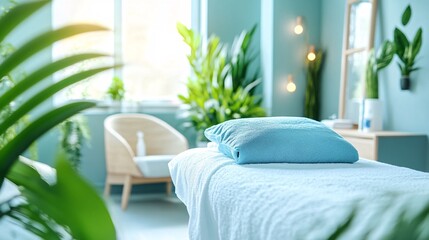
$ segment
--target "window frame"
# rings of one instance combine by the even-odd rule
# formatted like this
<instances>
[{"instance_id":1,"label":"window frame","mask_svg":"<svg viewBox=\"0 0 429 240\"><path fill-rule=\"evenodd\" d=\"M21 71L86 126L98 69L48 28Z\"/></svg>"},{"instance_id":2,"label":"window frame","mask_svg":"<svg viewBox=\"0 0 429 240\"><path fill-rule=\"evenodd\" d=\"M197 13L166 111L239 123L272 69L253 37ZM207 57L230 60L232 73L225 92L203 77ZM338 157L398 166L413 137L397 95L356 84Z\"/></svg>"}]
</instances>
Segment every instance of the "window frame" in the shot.
<instances>
[{"instance_id":1,"label":"window frame","mask_svg":"<svg viewBox=\"0 0 429 240\"><path fill-rule=\"evenodd\" d=\"M113 13L113 33L114 38L113 43L114 64L119 65L123 63L122 38L122 4L123 0L112 0L114 12ZM206 16L204 6L206 6L207 0L191 0L191 28L196 29L201 32L205 29L202 27L206 21L202 20L202 16ZM145 99L138 102L138 107L146 109L158 109L163 108L169 110L178 108L180 104L179 100L172 99L168 100L149 99ZM70 100L64 97L64 95L57 95L53 97L53 105L60 105L65 102ZM118 76L122 78L123 74L123 70L120 68L115 68L113 72L113 76ZM102 100L97 100L102 102L105 107L111 107L106 101ZM51 6L51 16L55 10L52 3ZM52 17L52 28L55 24ZM52 52L51 57L55 54Z\"/></svg>"}]
</instances>

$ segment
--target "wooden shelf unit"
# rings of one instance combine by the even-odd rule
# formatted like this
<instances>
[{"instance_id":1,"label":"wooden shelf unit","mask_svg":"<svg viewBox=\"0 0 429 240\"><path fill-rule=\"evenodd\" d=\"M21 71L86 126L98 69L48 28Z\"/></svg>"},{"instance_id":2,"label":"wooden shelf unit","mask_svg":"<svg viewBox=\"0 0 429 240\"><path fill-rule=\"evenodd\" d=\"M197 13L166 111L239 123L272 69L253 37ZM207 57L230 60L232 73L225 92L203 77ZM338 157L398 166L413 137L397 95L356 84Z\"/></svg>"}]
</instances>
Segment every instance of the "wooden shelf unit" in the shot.
<instances>
[{"instance_id":1,"label":"wooden shelf unit","mask_svg":"<svg viewBox=\"0 0 429 240\"><path fill-rule=\"evenodd\" d=\"M390 131L370 132L364 132L353 129L333 129L339 134L352 144L358 151L361 158L369 159L411 168L422 171L427 171L427 136L423 134Z\"/></svg>"}]
</instances>

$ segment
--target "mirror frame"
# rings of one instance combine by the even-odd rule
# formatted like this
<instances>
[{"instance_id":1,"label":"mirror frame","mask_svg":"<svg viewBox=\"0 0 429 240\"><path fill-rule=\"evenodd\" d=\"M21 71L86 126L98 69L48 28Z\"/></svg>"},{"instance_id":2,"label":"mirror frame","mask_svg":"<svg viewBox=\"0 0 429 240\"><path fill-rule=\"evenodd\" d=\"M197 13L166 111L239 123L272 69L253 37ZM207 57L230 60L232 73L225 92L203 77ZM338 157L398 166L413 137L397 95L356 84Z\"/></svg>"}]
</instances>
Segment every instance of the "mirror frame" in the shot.
<instances>
[{"instance_id":1,"label":"mirror frame","mask_svg":"<svg viewBox=\"0 0 429 240\"><path fill-rule=\"evenodd\" d=\"M346 6L346 11L344 23L343 46L342 54L341 73L340 95L339 104L339 119L345 119L347 97L346 94L348 81L347 76L347 63L348 57L353 54L365 52L369 52L373 48L374 44L375 28L376 22L377 4L377 0L366 0L372 4L371 8L371 12L369 26L369 36L368 43L366 47L354 48L349 47L350 26L351 18L351 13L352 5L356 3L363 1L361 0L348 0Z\"/></svg>"}]
</instances>

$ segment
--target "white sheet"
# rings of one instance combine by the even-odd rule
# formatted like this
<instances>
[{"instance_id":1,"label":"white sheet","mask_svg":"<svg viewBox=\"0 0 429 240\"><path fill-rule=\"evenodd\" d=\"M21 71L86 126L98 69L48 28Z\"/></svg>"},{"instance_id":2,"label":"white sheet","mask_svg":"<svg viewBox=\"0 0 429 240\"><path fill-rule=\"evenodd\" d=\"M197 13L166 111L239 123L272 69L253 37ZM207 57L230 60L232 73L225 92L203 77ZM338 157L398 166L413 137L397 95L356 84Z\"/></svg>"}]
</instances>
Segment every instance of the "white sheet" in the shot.
<instances>
[{"instance_id":1,"label":"white sheet","mask_svg":"<svg viewBox=\"0 0 429 240\"><path fill-rule=\"evenodd\" d=\"M405 197L410 193L429 194L429 174L367 160L360 160L354 164L269 164L237 165L230 159L225 157L215 149L211 148L190 149L179 155L169 163L170 172L176 188L176 194L186 205L190 215L189 226L189 235L191 240L198 239L206 240L217 239L271 239L323 239L341 224L359 199L366 211L360 211L358 222L362 223L355 228L353 239L363 232L359 228L368 228L374 214L381 214L369 209L377 209L389 199L384 196L399 192ZM376 239L393 225L390 221L376 222L380 230L370 237Z\"/></svg>"}]
</instances>

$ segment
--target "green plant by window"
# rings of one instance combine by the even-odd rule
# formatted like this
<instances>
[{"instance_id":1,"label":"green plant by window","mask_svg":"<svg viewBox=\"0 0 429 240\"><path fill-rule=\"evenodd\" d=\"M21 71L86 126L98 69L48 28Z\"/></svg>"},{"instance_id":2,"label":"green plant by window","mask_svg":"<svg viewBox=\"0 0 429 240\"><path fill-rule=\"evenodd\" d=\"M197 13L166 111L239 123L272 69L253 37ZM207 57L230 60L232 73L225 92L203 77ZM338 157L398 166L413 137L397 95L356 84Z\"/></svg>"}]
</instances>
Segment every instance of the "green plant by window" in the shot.
<instances>
[{"instance_id":1,"label":"green plant by window","mask_svg":"<svg viewBox=\"0 0 429 240\"><path fill-rule=\"evenodd\" d=\"M250 32L244 31L235 40L231 49L221 43L218 37L212 36L208 39L207 46L203 47L201 36L197 33L183 25L179 23L177 29L183 38L185 43L190 47L191 51L188 56L188 60L192 68L192 72L186 84L188 92L187 95L179 95L179 99L187 106L187 111L190 120L189 125L194 127L197 132L202 133L206 128L231 119L265 116L265 110L261 107L262 97L256 94L254 90L261 82L257 74L250 76L249 71L249 66L252 62L254 57L249 56L249 46L256 27L252 28Z\"/></svg>"},{"instance_id":2,"label":"green plant by window","mask_svg":"<svg viewBox=\"0 0 429 240\"><path fill-rule=\"evenodd\" d=\"M378 72L389 65L393 58L395 53L395 45L389 41L384 41L376 56L373 49L370 51L367 64L365 77L366 81L366 97L373 99L378 99L379 93L378 88L379 84L378 79Z\"/></svg>"},{"instance_id":3,"label":"green plant by window","mask_svg":"<svg viewBox=\"0 0 429 240\"><path fill-rule=\"evenodd\" d=\"M419 68L414 66L415 64L416 57L420 51L422 43L422 28L420 27L417 31L412 41L410 41L407 37L399 28L395 28L394 33L394 42L396 50L396 54L400 60L398 63L402 76L409 76L411 72L418 70ZM409 4L402 14L401 22L404 28L408 24L411 18L412 14L411 6Z\"/></svg>"},{"instance_id":4,"label":"green plant by window","mask_svg":"<svg viewBox=\"0 0 429 240\"><path fill-rule=\"evenodd\" d=\"M9 200L5 202L0 202L0 218L9 218L23 229L42 239L116 239L114 226L106 207L96 192L77 174L73 170L69 163L62 158L57 159L56 170L56 183L49 183L44 180L35 169L19 161L19 156L38 138L58 124L80 111L94 106L95 103L87 101L78 101L53 108L42 113L0 147L0 187L6 178L19 186L20 194L19 201ZM28 114L43 102L65 88L97 73L110 69L115 66L101 67L79 72L52 84L45 84L35 87L39 83L47 81L52 74L82 61L106 56L98 53L85 53L67 57L44 65L29 74L9 89L1 89L0 98L0 109L5 108L25 93L26 100L14 107L7 117L0 119L0 135L4 134L23 117ZM0 79L3 79L21 64L42 50L51 47L53 43L82 33L107 30L102 27L84 24L68 26L45 32L29 40L4 59L0 59ZM42 7L48 5L51 1L41 0L19 4L0 17L0 43L25 20Z\"/></svg>"},{"instance_id":5,"label":"green plant by window","mask_svg":"<svg viewBox=\"0 0 429 240\"><path fill-rule=\"evenodd\" d=\"M80 161L82 154L82 149L84 142L90 139L89 129L88 128L86 119L83 116L79 115L66 120L59 125L60 133L60 143L61 151L65 152L65 157L71 162L72 166L77 170L80 165L81 161Z\"/></svg>"},{"instance_id":6,"label":"green plant by window","mask_svg":"<svg viewBox=\"0 0 429 240\"><path fill-rule=\"evenodd\" d=\"M123 100L125 92L124 85L122 79L116 76L114 77L113 78L111 84L107 92L108 95L112 100L119 101Z\"/></svg>"}]
</instances>

